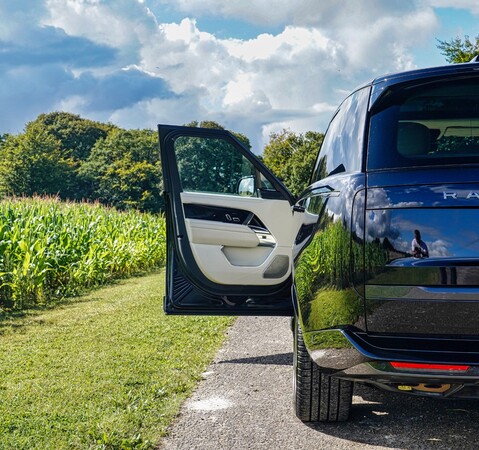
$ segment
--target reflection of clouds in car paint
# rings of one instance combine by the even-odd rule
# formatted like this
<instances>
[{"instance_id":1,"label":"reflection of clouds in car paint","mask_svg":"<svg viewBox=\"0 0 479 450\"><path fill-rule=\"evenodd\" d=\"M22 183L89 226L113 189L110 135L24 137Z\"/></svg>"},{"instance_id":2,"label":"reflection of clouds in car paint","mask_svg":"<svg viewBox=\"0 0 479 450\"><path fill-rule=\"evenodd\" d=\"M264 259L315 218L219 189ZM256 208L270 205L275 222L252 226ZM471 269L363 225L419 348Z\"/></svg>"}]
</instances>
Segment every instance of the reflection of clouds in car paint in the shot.
<instances>
[{"instance_id":1,"label":"reflection of clouds in car paint","mask_svg":"<svg viewBox=\"0 0 479 450\"><path fill-rule=\"evenodd\" d=\"M453 256L448 248L451 244L444 240L440 239L429 241L425 239L426 244L428 247L430 257L446 257ZM407 253L411 253L411 240L406 240L402 234L398 234L398 237L395 239L390 239L395 249L402 252ZM409 229L406 230L409 231Z\"/></svg>"},{"instance_id":2,"label":"reflection of clouds in car paint","mask_svg":"<svg viewBox=\"0 0 479 450\"><path fill-rule=\"evenodd\" d=\"M451 244L445 240L442 232L437 228L424 221L418 221L418 210L406 210L394 216L392 220L392 227L396 230L398 230L398 236L393 242L394 247L398 250L405 252L411 252L411 243L413 235L413 230L418 229L420 230L422 237L429 249L429 254L431 257L450 256L450 253L447 249ZM415 220L411 220L406 217L410 214L413 215Z\"/></svg>"},{"instance_id":3,"label":"reflection of clouds in car paint","mask_svg":"<svg viewBox=\"0 0 479 450\"><path fill-rule=\"evenodd\" d=\"M366 231L366 241L371 241L377 238L382 239L386 237L389 239L395 239L398 235L398 231L391 226L391 210L382 208L387 208L391 203L386 191L380 188L376 188L368 190L367 199L367 205L368 209L377 208L379 209L368 211L366 215Z\"/></svg>"},{"instance_id":4,"label":"reflection of clouds in car paint","mask_svg":"<svg viewBox=\"0 0 479 450\"><path fill-rule=\"evenodd\" d=\"M387 237L390 239L397 236L397 232L393 231L391 227L391 219L390 221L391 214L389 210L378 210L374 211L369 211L367 214L367 236L368 240L373 240L377 238L381 239Z\"/></svg>"},{"instance_id":5,"label":"reflection of clouds in car paint","mask_svg":"<svg viewBox=\"0 0 479 450\"><path fill-rule=\"evenodd\" d=\"M348 198L348 211L353 211L352 223L351 228L352 233L361 238L364 236L365 229L364 224L364 214L363 214L365 206L365 193L364 186L360 185L357 189L359 192L356 193L355 197ZM354 202L354 212L352 209L352 205Z\"/></svg>"},{"instance_id":6,"label":"reflection of clouds in car paint","mask_svg":"<svg viewBox=\"0 0 479 450\"><path fill-rule=\"evenodd\" d=\"M429 249L429 257L448 257L463 251L462 249L468 246L464 241L477 241L477 236L473 233L468 233L457 238L457 248L453 248L453 243L444 239L444 224L435 219L435 213L441 214L440 211L427 211L415 209L422 206L422 202L399 202L393 203L384 189L372 189L368 194L368 208L378 208L377 210L369 211L367 215L367 240L371 241L378 238L383 239L387 237L396 250L406 253L411 251L412 230L419 229ZM415 192L411 188L408 193ZM440 214L437 218L443 218ZM393 209L382 209L384 208L395 208Z\"/></svg>"},{"instance_id":7,"label":"reflection of clouds in car paint","mask_svg":"<svg viewBox=\"0 0 479 450\"><path fill-rule=\"evenodd\" d=\"M439 239L440 240L437 240L427 244L429 248L429 253L430 257L445 257L452 256L447 247L450 245L450 244L443 240Z\"/></svg>"},{"instance_id":8,"label":"reflection of clouds in car paint","mask_svg":"<svg viewBox=\"0 0 479 450\"><path fill-rule=\"evenodd\" d=\"M380 208L408 208L419 207L423 205L423 202L414 201L404 202L406 201L398 202L393 201L389 198L387 190L382 188L373 188L368 191L368 205L367 205L369 209ZM407 189L403 192L408 193L413 192L413 189Z\"/></svg>"},{"instance_id":9,"label":"reflection of clouds in car paint","mask_svg":"<svg viewBox=\"0 0 479 450\"><path fill-rule=\"evenodd\" d=\"M411 243L410 233L415 229L421 229L422 234L427 226L423 226L417 222L417 215L420 210L416 208L422 207L423 203L415 201L407 202L396 202L392 201L388 194L387 190L380 188L373 188L368 191L367 200L367 206L369 210L366 217L367 223L367 231L366 240L370 242L377 238L382 239L387 238L393 245L395 249L404 252L409 252ZM404 218L409 213L413 214L414 221ZM417 188L407 188L407 192L412 193L418 190Z\"/></svg>"},{"instance_id":10,"label":"reflection of clouds in car paint","mask_svg":"<svg viewBox=\"0 0 479 450\"><path fill-rule=\"evenodd\" d=\"M429 247L430 252L430 256L454 256L475 257L479 250L479 238L476 229L476 225L479 219L479 211L473 209L465 210L458 209L430 208L432 209L414 210L405 210L393 218L394 226L401 230L406 237L409 230L419 229L423 239Z\"/></svg>"},{"instance_id":11,"label":"reflection of clouds in car paint","mask_svg":"<svg viewBox=\"0 0 479 450\"><path fill-rule=\"evenodd\" d=\"M339 145L335 144L335 149L339 149L339 154L333 154L334 159L339 156L338 160L343 162L348 161L352 158L347 153L348 149L358 147L356 140L358 133L357 134L358 118L362 116L363 111L358 111L358 102L351 102L349 113L344 116L340 123L341 133L336 136L342 141ZM345 170L351 170L347 166ZM340 165L335 162L335 166ZM355 97L351 97L352 100Z\"/></svg>"}]
</instances>

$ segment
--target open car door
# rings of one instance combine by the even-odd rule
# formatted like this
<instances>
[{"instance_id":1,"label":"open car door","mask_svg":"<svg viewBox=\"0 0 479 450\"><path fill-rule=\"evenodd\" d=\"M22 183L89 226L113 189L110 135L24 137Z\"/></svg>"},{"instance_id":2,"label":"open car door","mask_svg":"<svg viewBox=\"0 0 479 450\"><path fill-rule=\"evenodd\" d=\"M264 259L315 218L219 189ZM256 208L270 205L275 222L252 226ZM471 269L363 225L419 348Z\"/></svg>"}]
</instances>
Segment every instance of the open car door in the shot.
<instances>
[{"instance_id":1,"label":"open car door","mask_svg":"<svg viewBox=\"0 0 479 450\"><path fill-rule=\"evenodd\" d=\"M167 228L167 286L164 307L166 312L172 314L240 315L293 315L291 294L292 278L292 252L301 222L302 212L293 212L294 198L282 184L237 138L227 131L219 130L159 125L159 134L165 195Z\"/></svg>"}]
</instances>

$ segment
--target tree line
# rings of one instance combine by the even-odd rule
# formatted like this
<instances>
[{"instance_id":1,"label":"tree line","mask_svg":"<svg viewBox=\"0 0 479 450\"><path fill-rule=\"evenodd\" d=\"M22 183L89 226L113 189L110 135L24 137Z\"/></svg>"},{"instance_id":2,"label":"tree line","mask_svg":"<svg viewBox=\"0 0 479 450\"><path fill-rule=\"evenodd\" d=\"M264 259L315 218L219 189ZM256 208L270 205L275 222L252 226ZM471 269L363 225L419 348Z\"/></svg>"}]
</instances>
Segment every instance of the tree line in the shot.
<instances>
[{"instance_id":1,"label":"tree line","mask_svg":"<svg viewBox=\"0 0 479 450\"><path fill-rule=\"evenodd\" d=\"M58 197L63 200L80 201L94 201L123 210L134 209L151 212L161 212L163 208L161 167L159 158L158 139L156 131L148 129L138 130L126 130L112 124L90 120L68 112L54 112L46 114L41 114L33 121L28 123L23 132L17 135L9 134L0 135L0 197L45 195ZM270 141L264 150L264 161L294 194L298 194L308 183L310 170L322 141L322 133L297 134L287 130L270 135ZM222 125L212 121L195 122L186 125L196 127L224 129ZM251 147L249 139L240 133L233 133L247 148Z\"/></svg>"},{"instance_id":2,"label":"tree line","mask_svg":"<svg viewBox=\"0 0 479 450\"><path fill-rule=\"evenodd\" d=\"M55 196L75 201L86 200L96 201L122 209L135 208L144 211L156 212L162 210L162 201L160 191L161 178L156 133L152 130L125 130L113 125L84 119L77 115L63 112L54 112L40 115L35 120L27 124L23 133L3 136L0 149L0 195L5 196L31 196L35 194Z\"/></svg>"}]
</instances>

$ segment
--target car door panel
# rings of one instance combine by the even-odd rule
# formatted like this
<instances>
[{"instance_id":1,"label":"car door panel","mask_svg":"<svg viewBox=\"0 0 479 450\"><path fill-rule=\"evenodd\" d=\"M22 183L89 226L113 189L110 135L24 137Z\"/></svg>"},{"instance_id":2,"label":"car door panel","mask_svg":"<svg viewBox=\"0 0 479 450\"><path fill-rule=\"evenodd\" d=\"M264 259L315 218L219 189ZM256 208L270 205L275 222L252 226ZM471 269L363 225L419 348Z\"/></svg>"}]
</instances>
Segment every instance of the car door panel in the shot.
<instances>
[{"instance_id":1,"label":"car door panel","mask_svg":"<svg viewBox=\"0 0 479 450\"><path fill-rule=\"evenodd\" d=\"M293 244L303 216L292 211L293 197L259 160L229 133L225 131L181 127L159 126L160 145L165 186L165 201L167 209L168 270L165 309L168 313L195 314L233 314L240 315L255 314L292 315L291 289ZM254 184L254 190L241 194L241 188Z\"/></svg>"},{"instance_id":2,"label":"car door panel","mask_svg":"<svg viewBox=\"0 0 479 450\"><path fill-rule=\"evenodd\" d=\"M185 220L188 232L188 236L191 244L200 244L224 246L241 247L249 248L258 246L260 242L255 232L245 225L231 224L227 224L220 222L212 222L207 220L189 219Z\"/></svg>"},{"instance_id":3,"label":"car door panel","mask_svg":"<svg viewBox=\"0 0 479 450\"><path fill-rule=\"evenodd\" d=\"M291 274L291 260L292 246L298 225L299 215L293 217L290 204L284 200L273 200L258 198L236 198L231 196L200 193L188 193L182 192L181 198L185 211L192 205L214 207L217 212L213 220L186 219L188 238L196 261L204 274L212 281L224 284L239 284L272 285L284 280ZM236 223L234 219L240 221L244 216L246 220L256 218L262 226ZM271 267L280 264L288 267L284 270L276 271ZM286 227L281 218L292 217ZM222 216L231 218L220 222ZM243 212L237 216L232 211Z\"/></svg>"}]
</instances>

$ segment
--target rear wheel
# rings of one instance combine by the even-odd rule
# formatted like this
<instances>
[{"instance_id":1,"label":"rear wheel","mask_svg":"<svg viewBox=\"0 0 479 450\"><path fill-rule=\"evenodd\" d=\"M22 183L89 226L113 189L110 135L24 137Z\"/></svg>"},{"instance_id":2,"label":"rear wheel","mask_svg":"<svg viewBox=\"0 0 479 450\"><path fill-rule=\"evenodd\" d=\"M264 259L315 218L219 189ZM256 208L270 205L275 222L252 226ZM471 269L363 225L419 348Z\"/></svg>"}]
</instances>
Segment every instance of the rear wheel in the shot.
<instances>
[{"instance_id":1,"label":"rear wheel","mask_svg":"<svg viewBox=\"0 0 479 450\"><path fill-rule=\"evenodd\" d=\"M298 418L304 422L335 422L344 421L348 419L352 401L353 382L332 377L327 374L311 359L304 343L302 332L297 320L295 320L294 335L294 383L295 411Z\"/></svg>"}]
</instances>

